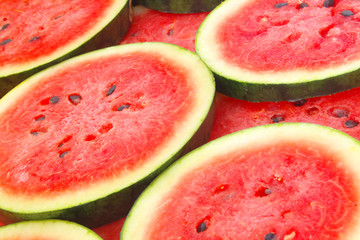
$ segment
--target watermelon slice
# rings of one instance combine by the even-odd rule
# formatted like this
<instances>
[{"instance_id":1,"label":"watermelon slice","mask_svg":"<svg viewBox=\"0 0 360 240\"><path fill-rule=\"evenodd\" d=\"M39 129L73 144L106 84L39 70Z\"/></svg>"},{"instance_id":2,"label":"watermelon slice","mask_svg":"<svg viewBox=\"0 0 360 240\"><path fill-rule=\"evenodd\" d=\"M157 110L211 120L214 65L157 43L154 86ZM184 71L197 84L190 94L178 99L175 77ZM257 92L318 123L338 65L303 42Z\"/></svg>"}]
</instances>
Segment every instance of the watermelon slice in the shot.
<instances>
[{"instance_id":1,"label":"watermelon slice","mask_svg":"<svg viewBox=\"0 0 360 240\"><path fill-rule=\"evenodd\" d=\"M360 198L360 177L359 170L360 142L338 130L318 125L305 123L280 123L247 129L212 141L195 150L178 161L157 178L143 193L137 201L127 217L121 235L121 240L140 239L249 239L253 240L284 239L348 239L354 240L360 238L360 212L359 208Z\"/></svg>"},{"instance_id":2,"label":"watermelon slice","mask_svg":"<svg viewBox=\"0 0 360 240\"><path fill-rule=\"evenodd\" d=\"M192 52L171 44L161 43L137 43L108 48L73 58L37 74L22 83L1 99L0 104L0 195L0 219L5 223L22 220L52 218L71 220L92 228L114 221L126 215L134 200L151 179L182 154L206 142L211 130L213 116L212 105L215 89L213 75L201 60Z\"/></svg>"},{"instance_id":3,"label":"watermelon slice","mask_svg":"<svg viewBox=\"0 0 360 240\"><path fill-rule=\"evenodd\" d=\"M159 11L163 12L174 13L194 13L211 11L212 10L224 0L134 0L135 5L136 4L140 4L148 8Z\"/></svg>"},{"instance_id":4,"label":"watermelon slice","mask_svg":"<svg viewBox=\"0 0 360 240\"><path fill-rule=\"evenodd\" d=\"M133 19L132 24L127 33L120 44L134 43L139 42L163 42L175 44L182 47L195 52L195 38L197 29L208 14L208 12L183 14L164 13L146 8L140 5L133 7Z\"/></svg>"},{"instance_id":5,"label":"watermelon slice","mask_svg":"<svg viewBox=\"0 0 360 240\"><path fill-rule=\"evenodd\" d=\"M360 101L360 88L357 88L332 95L312 98L290 102L284 101L276 103L272 102L254 103L233 98L218 93L216 96L215 118L210 140L217 138L230 133L255 126L281 122L303 122L314 123L331 127L342 131L359 140L360 140L360 112L358 108Z\"/></svg>"},{"instance_id":6,"label":"watermelon slice","mask_svg":"<svg viewBox=\"0 0 360 240\"><path fill-rule=\"evenodd\" d=\"M64 59L89 51L117 44L126 33L130 25L128 0L98 0L89 2L82 0L66 1L62 0L52 1L34 1L12 0L1 0L0 6L0 96L2 96L9 90L23 80L36 72Z\"/></svg>"},{"instance_id":7,"label":"watermelon slice","mask_svg":"<svg viewBox=\"0 0 360 240\"><path fill-rule=\"evenodd\" d=\"M196 39L196 51L217 76L217 90L226 95L233 97L255 102L268 101L294 100L329 94L360 86L359 74L360 52L360 37L359 33L360 25L360 5L359 1L341 0L335 1L323 0L295 1L263 0L230 0L224 2L208 15L200 27ZM353 15L346 14L349 10Z\"/></svg>"},{"instance_id":8,"label":"watermelon slice","mask_svg":"<svg viewBox=\"0 0 360 240\"><path fill-rule=\"evenodd\" d=\"M0 228L0 239L3 240L80 240L102 240L102 238L92 231L81 225L72 222L60 220L44 220L40 221L27 221L8 225L4 227Z\"/></svg>"}]
</instances>

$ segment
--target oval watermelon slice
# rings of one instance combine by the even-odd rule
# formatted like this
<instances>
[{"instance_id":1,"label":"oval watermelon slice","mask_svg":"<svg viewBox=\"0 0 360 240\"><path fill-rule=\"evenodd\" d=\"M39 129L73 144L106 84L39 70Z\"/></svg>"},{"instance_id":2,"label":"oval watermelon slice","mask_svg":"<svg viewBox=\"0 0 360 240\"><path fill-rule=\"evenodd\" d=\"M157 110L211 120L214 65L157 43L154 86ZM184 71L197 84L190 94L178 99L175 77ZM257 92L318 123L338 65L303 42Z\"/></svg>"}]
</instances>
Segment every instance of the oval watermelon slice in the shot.
<instances>
[{"instance_id":1,"label":"oval watermelon slice","mask_svg":"<svg viewBox=\"0 0 360 240\"><path fill-rule=\"evenodd\" d=\"M255 102L268 101L294 100L330 94L359 86L360 38L359 33L360 23L358 14L360 6L357 1L340 0L334 2L329 6L324 6L324 1L315 0L305 1L291 1L283 2L276 0L267 1L261 0L228 0L211 12L200 27L196 39L196 51L207 64L217 75L217 89L222 93L229 96ZM354 14L349 16L344 16L342 12L351 10Z\"/></svg>"},{"instance_id":2,"label":"oval watermelon slice","mask_svg":"<svg viewBox=\"0 0 360 240\"><path fill-rule=\"evenodd\" d=\"M190 153L178 161L157 178L142 194L127 217L121 235L122 240L139 239L250 239L254 240L283 239L360 239L360 212L358 206L360 202L360 179L359 170L360 142L337 130L319 125L303 123L280 123L257 127L231 134L208 143Z\"/></svg>"},{"instance_id":3,"label":"oval watermelon slice","mask_svg":"<svg viewBox=\"0 0 360 240\"><path fill-rule=\"evenodd\" d=\"M60 220L41 220L37 221L27 221L8 225L0 228L0 240L64 240L102 240L102 238L89 229L81 225L72 222Z\"/></svg>"},{"instance_id":4,"label":"oval watermelon slice","mask_svg":"<svg viewBox=\"0 0 360 240\"><path fill-rule=\"evenodd\" d=\"M210 136L210 140L220 137L233 132L256 126L281 122L301 122L314 123L331 127L342 131L359 140L360 140L360 112L358 106L360 102L360 87L331 95L300 100L293 102L282 101L277 103L273 102L254 103L229 97L218 93L215 99L215 117L212 131Z\"/></svg>"},{"instance_id":5,"label":"oval watermelon slice","mask_svg":"<svg viewBox=\"0 0 360 240\"><path fill-rule=\"evenodd\" d=\"M117 44L123 37L126 33L130 25L129 12L129 4L127 0L105 0L88 2L83 0L67 1L62 0L54 1L38 1L6 0L0 2L0 96L2 96L21 81L42 69L46 68L55 63L76 55L93 50Z\"/></svg>"},{"instance_id":6,"label":"oval watermelon slice","mask_svg":"<svg viewBox=\"0 0 360 240\"><path fill-rule=\"evenodd\" d=\"M206 66L194 53L171 44L159 43L140 43L119 46L89 53L62 63L37 74L25 81L1 99L0 104L0 189L0 219L6 223L21 220L51 218L60 218L79 222L91 228L105 224L125 216L138 194L151 179L182 154L206 142L211 130L213 116L212 105L215 90L213 76Z\"/></svg>"}]
</instances>

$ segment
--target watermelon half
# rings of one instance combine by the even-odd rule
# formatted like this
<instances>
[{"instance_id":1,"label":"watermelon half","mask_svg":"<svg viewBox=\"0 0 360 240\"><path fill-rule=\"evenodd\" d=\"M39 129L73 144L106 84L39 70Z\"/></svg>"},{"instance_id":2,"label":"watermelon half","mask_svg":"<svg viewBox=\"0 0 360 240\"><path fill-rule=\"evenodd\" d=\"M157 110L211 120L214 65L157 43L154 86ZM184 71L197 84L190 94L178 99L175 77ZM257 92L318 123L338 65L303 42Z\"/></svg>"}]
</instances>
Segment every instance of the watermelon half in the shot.
<instances>
[{"instance_id":1,"label":"watermelon half","mask_svg":"<svg viewBox=\"0 0 360 240\"><path fill-rule=\"evenodd\" d=\"M360 142L337 130L319 125L304 123L281 123L257 127L234 133L210 142L193 151L178 161L157 178L141 195L127 217L120 238L126 240L135 239L139 240L152 239L249 239L253 240L296 239L341 239L354 240L360 238L360 177L359 170Z\"/></svg>"},{"instance_id":2,"label":"watermelon half","mask_svg":"<svg viewBox=\"0 0 360 240\"><path fill-rule=\"evenodd\" d=\"M66 1L62 0L52 1L42 1L2 0L0 6L0 96L2 96L8 91L20 82L38 71L67 58L86 52L100 48L116 45L123 37L126 33L130 25L129 10L129 4L128 0L96 0L91 2L82 0Z\"/></svg>"},{"instance_id":3,"label":"watermelon half","mask_svg":"<svg viewBox=\"0 0 360 240\"><path fill-rule=\"evenodd\" d=\"M134 0L134 4L139 4L151 9L163 12L174 13L194 13L211 11L212 10L224 0Z\"/></svg>"},{"instance_id":4,"label":"watermelon half","mask_svg":"<svg viewBox=\"0 0 360 240\"><path fill-rule=\"evenodd\" d=\"M224 2L208 15L200 27L196 37L196 51L217 76L217 91L229 96L255 102L268 101L294 100L329 94L360 86L359 74L360 54L360 12L360 2L347 0L330 1L326 0L293 1L265 0L230 0Z\"/></svg>"},{"instance_id":5,"label":"watermelon half","mask_svg":"<svg viewBox=\"0 0 360 240\"><path fill-rule=\"evenodd\" d=\"M60 220L41 220L37 221L26 221L18 223L11 224L0 228L0 240L81 240L102 240L102 238L95 233L89 229L81 225L72 222Z\"/></svg>"},{"instance_id":6,"label":"watermelon half","mask_svg":"<svg viewBox=\"0 0 360 240\"><path fill-rule=\"evenodd\" d=\"M213 117L213 101L215 89L213 75L201 60L192 52L171 44L161 43L139 43L112 47L82 55L59 64L37 74L26 80L3 97L0 102L0 197L0 220L6 223L22 220L52 218L71 220L92 228L117 220L126 215L133 202L139 193L152 178L182 154L206 142L210 134Z\"/></svg>"}]
</instances>

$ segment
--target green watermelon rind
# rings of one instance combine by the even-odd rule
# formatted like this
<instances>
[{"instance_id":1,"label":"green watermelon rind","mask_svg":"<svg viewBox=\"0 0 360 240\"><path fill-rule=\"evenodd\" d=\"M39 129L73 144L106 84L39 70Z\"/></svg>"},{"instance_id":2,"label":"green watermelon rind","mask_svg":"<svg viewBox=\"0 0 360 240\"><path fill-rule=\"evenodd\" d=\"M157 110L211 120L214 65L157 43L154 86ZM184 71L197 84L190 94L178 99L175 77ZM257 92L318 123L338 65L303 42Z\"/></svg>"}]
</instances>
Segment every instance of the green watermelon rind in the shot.
<instances>
[{"instance_id":1,"label":"green watermelon rind","mask_svg":"<svg viewBox=\"0 0 360 240\"><path fill-rule=\"evenodd\" d=\"M301 140L307 141L321 146L323 150L328 150L343 161L340 165L346 167L346 171L354 177L354 183L360 183L358 159L360 155L360 142L354 138L341 131L325 126L309 123L278 123L253 127L223 136L207 143L187 154L178 160L161 174L146 188L135 202L126 219L121 232L121 240L142 239L147 239L148 227L154 226L154 217L159 206L166 202L165 196L176 189L176 185L181 183L182 179L192 171L200 168L204 165L209 165L220 156L236 151L251 149L255 146L284 142L290 140L301 143ZM346 233L346 239L357 239L360 235L360 229L358 228L352 228L353 232ZM354 222L360 220L360 210L356 215ZM360 184L356 186L360 193ZM360 222L356 224L359 226Z\"/></svg>"},{"instance_id":2,"label":"green watermelon rind","mask_svg":"<svg viewBox=\"0 0 360 240\"><path fill-rule=\"evenodd\" d=\"M214 113L215 80L211 72L196 54L190 51L175 45L166 43L135 43L111 47L84 54L65 61L52 67L38 73L21 83L0 100L0 116L7 108L12 106L26 89L31 89L36 82L36 79L40 79L48 74L56 71L64 66L71 66L84 59L91 57L102 56L108 54L114 54L117 50L125 52L127 48L135 50L141 49L153 52L167 55L169 52L176 53L176 61L180 60L181 56L185 56L182 60L187 69L195 69L197 80L196 85L202 84L197 105L198 111L195 113L197 117L193 116L186 120L187 127L183 126L177 140L172 140L172 146L176 146L176 149L166 149L167 152L161 153L157 165L149 169L142 170L146 174L143 176L131 175L125 182L114 186L110 185L111 191L107 190L97 195L88 196L84 193L79 194L75 203L70 199L57 204L55 199L48 199L46 204L38 204L27 208L25 204L19 204L22 200L16 205L13 201L9 202L3 201L4 197L0 197L0 221L6 223L16 222L25 220L52 219L63 219L79 223L85 226L92 228L100 226L116 220L122 217L126 216L136 198L155 177L177 159L186 153L198 147L207 142L213 125ZM109 189L109 184L103 184L105 189ZM44 209L46 205L52 206L48 209Z\"/></svg>"},{"instance_id":3,"label":"green watermelon rind","mask_svg":"<svg viewBox=\"0 0 360 240\"><path fill-rule=\"evenodd\" d=\"M86 240L101 240L102 238L90 229L87 228L79 224L73 222L62 220L49 219L49 220L26 221L12 224L4 226L0 228L0 239L20 239L16 237L20 237L22 239L35 239L31 237L42 237L45 239L51 238L52 239L58 239L79 240L77 239ZM67 235L64 238L64 232Z\"/></svg>"},{"instance_id":4,"label":"green watermelon rind","mask_svg":"<svg viewBox=\"0 0 360 240\"><path fill-rule=\"evenodd\" d=\"M62 49L55 52L49 57L43 57L40 59L27 64L23 64L19 67L17 66L5 72L0 72L0 97L4 96L9 91L21 82L38 72L72 57L91 51L116 45L123 39L130 27L132 19L130 14L131 6L128 0L117 0L118 2L113 10L108 13L107 17L102 24L96 26L81 38L81 40L73 44L68 45Z\"/></svg>"},{"instance_id":5,"label":"green watermelon rind","mask_svg":"<svg viewBox=\"0 0 360 240\"><path fill-rule=\"evenodd\" d=\"M212 10L224 0L134 0L135 4L139 4L151 9L154 10L162 12L171 13L194 13L211 11Z\"/></svg>"},{"instance_id":6,"label":"green watermelon rind","mask_svg":"<svg viewBox=\"0 0 360 240\"><path fill-rule=\"evenodd\" d=\"M317 70L298 69L289 71L282 71L276 72L272 71L266 72L257 72L244 69L227 63L220 52L218 42L215 37L217 30L223 23L225 18L235 12L250 0L241 1L233 0L229 0L224 2L214 9L205 19L200 26L196 35L195 46L196 51L200 57L214 73L218 91L228 96L239 99L255 102L274 102L290 100L297 100L307 98L332 94L360 86L360 67L359 69L360 60L356 60L337 66L332 67L330 66L323 69Z\"/></svg>"}]
</instances>

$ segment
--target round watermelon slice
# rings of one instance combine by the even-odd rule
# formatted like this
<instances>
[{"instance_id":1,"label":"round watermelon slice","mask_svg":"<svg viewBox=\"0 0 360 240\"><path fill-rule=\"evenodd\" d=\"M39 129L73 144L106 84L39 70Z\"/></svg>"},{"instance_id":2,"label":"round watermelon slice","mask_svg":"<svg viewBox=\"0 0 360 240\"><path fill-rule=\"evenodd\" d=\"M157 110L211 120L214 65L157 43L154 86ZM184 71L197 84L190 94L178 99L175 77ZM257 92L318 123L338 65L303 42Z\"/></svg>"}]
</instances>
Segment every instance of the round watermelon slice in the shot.
<instances>
[{"instance_id":1,"label":"round watermelon slice","mask_svg":"<svg viewBox=\"0 0 360 240\"><path fill-rule=\"evenodd\" d=\"M0 96L2 96L8 91L20 82L38 71L67 58L86 52L100 48L116 45L123 37L126 33L130 25L128 0L108 0L86 1L82 0L68 1L61 0L53 1L34 1L12 0L3 0L0 4Z\"/></svg>"},{"instance_id":2,"label":"round watermelon slice","mask_svg":"<svg viewBox=\"0 0 360 240\"><path fill-rule=\"evenodd\" d=\"M223 136L227 134L248 128L262 125L283 122L301 122L314 123L331 127L342 131L359 140L360 140L360 111L358 107L360 103L360 87L331 95L311 98L290 102L286 101L276 102L269 102L255 103L233 98L217 93L215 103L215 117L212 131L210 136L210 140Z\"/></svg>"},{"instance_id":3,"label":"round watermelon slice","mask_svg":"<svg viewBox=\"0 0 360 240\"><path fill-rule=\"evenodd\" d=\"M64 240L102 240L102 238L89 229L81 225L72 222L60 220L41 220L37 221L27 221L8 225L0 228L0 240Z\"/></svg>"},{"instance_id":4,"label":"round watermelon slice","mask_svg":"<svg viewBox=\"0 0 360 240\"><path fill-rule=\"evenodd\" d=\"M212 105L215 89L213 75L201 60L192 52L171 44L161 43L138 43L108 48L76 57L39 73L20 84L1 99L0 104L0 189L0 219L5 223L22 220L52 218L71 220L92 228L114 221L126 215L136 197L149 181L172 162L184 153L206 142L211 130L213 116Z\"/></svg>"},{"instance_id":5,"label":"round watermelon slice","mask_svg":"<svg viewBox=\"0 0 360 240\"><path fill-rule=\"evenodd\" d=\"M121 235L121 239L158 239L250 239L254 240L283 239L343 239L354 240L360 238L360 213L359 209L360 197L360 183L359 166L360 142L337 130L319 125L304 123L281 123L257 127L234 133L210 142L195 150L178 161L157 178L141 195L127 217Z\"/></svg>"},{"instance_id":6,"label":"round watermelon slice","mask_svg":"<svg viewBox=\"0 0 360 240\"><path fill-rule=\"evenodd\" d=\"M319 0L300 1L258 0L230 0L224 2L208 15L200 27L196 37L196 51L217 76L217 88L219 92L229 96L255 102L268 101L294 100L330 94L359 86L360 38L359 32L360 26L359 16L360 5L358 1L342 0L337 1Z\"/></svg>"},{"instance_id":7,"label":"round watermelon slice","mask_svg":"<svg viewBox=\"0 0 360 240\"><path fill-rule=\"evenodd\" d=\"M132 24L127 33L120 44L134 43L139 42L163 42L175 44L182 47L195 52L195 38L198 27L208 14L208 12L195 13L183 14L165 13L149 9L139 5L133 7L133 19Z\"/></svg>"}]
</instances>

